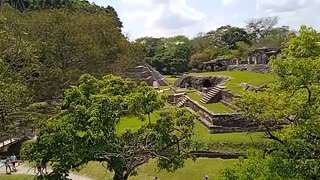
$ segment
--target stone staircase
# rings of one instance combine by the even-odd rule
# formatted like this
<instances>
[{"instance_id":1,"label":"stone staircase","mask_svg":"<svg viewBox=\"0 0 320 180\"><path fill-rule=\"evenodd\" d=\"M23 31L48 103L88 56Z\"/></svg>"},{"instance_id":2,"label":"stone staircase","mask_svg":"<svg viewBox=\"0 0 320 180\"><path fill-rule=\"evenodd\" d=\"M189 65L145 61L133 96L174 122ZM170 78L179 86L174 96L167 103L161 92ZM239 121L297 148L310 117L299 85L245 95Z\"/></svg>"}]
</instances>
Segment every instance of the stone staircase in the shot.
<instances>
[{"instance_id":1,"label":"stone staircase","mask_svg":"<svg viewBox=\"0 0 320 180\"><path fill-rule=\"evenodd\" d=\"M201 98L200 102L207 104L208 103L220 93L223 88L224 90L224 85L223 87L220 83L219 85L214 86L206 95Z\"/></svg>"},{"instance_id":2,"label":"stone staircase","mask_svg":"<svg viewBox=\"0 0 320 180\"><path fill-rule=\"evenodd\" d=\"M187 101L188 99L185 95L177 104L176 106L180 108L181 106L182 108Z\"/></svg>"}]
</instances>

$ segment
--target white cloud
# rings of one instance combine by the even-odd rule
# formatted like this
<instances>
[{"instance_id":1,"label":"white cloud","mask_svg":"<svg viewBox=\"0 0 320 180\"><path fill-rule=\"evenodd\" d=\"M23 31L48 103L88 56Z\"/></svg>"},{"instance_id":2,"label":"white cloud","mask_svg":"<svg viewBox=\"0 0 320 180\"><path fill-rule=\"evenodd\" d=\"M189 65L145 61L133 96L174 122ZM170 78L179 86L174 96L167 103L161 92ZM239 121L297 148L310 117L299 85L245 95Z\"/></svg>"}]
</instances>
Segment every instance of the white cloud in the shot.
<instances>
[{"instance_id":1,"label":"white cloud","mask_svg":"<svg viewBox=\"0 0 320 180\"><path fill-rule=\"evenodd\" d=\"M238 2L238 0L222 0L222 4L225 6L228 6L234 4Z\"/></svg>"},{"instance_id":2,"label":"white cloud","mask_svg":"<svg viewBox=\"0 0 320 180\"><path fill-rule=\"evenodd\" d=\"M191 7L187 4L186 0L139 0L135 3L131 0L122 0L123 3L129 3L126 5L135 6L135 7L140 6L140 7L130 11L123 13L122 17L124 22L138 22L143 25L143 32L138 33L139 36L171 36L175 35L182 34L190 35L194 33L192 29L196 26L203 25L207 20L206 15L199 11Z\"/></svg>"},{"instance_id":3,"label":"white cloud","mask_svg":"<svg viewBox=\"0 0 320 180\"><path fill-rule=\"evenodd\" d=\"M275 0L277 1L271 0L257 0L256 6L257 12L260 16L278 16L280 19L280 25L288 25L296 29L298 29L302 24L318 28L319 28L318 23L315 19L319 19L320 17L319 13L317 12L320 7L320 0Z\"/></svg>"}]
</instances>

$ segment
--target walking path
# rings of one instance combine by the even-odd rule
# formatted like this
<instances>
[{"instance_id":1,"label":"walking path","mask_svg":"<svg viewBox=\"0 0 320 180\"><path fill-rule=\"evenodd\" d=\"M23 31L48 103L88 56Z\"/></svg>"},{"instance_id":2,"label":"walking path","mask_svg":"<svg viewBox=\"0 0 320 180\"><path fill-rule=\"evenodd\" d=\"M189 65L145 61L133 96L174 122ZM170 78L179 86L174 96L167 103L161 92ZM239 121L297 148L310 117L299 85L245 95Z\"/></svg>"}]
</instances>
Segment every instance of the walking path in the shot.
<instances>
[{"instance_id":1,"label":"walking path","mask_svg":"<svg viewBox=\"0 0 320 180\"><path fill-rule=\"evenodd\" d=\"M24 165L21 165L15 168L18 170L16 172L12 172L12 174L21 174L36 175L35 171L34 173L34 168L32 167L28 167ZM72 180L92 180L91 178L85 177L70 173L69 176ZM0 170L0 174L4 174L6 173L5 168L6 167L1 167ZM50 169L48 169L49 174L51 172L53 171Z\"/></svg>"}]
</instances>

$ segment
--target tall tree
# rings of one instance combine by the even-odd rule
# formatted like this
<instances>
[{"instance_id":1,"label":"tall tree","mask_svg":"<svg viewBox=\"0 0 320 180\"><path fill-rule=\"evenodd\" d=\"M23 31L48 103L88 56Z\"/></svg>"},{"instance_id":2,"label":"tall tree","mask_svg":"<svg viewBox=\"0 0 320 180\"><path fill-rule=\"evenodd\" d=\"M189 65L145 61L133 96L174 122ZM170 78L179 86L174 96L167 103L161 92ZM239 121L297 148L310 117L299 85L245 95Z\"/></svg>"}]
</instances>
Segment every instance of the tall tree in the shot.
<instances>
[{"instance_id":1,"label":"tall tree","mask_svg":"<svg viewBox=\"0 0 320 180\"><path fill-rule=\"evenodd\" d=\"M258 39L266 37L266 36L278 23L279 18L277 17L266 17L262 18L258 18L252 19L247 22L246 29L253 39L254 40L258 40Z\"/></svg>"},{"instance_id":2,"label":"tall tree","mask_svg":"<svg viewBox=\"0 0 320 180\"><path fill-rule=\"evenodd\" d=\"M134 66L143 59L143 51L137 46L129 42L119 31L117 25L112 18L101 14L89 14L82 11L69 11L62 9L55 9L44 11L29 11L21 13L9 7L3 7L0 17L1 28L0 41L0 57L14 69L20 73L26 78L30 88L36 93L35 98L40 101L55 98L61 98L63 94L63 90L70 85L75 83L82 73L90 73L96 76L101 76L107 73L120 73L129 68Z\"/></svg>"},{"instance_id":3,"label":"tall tree","mask_svg":"<svg viewBox=\"0 0 320 180\"><path fill-rule=\"evenodd\" d=\"M20 136L23 134L23 128L28 121L28 115L25 113L31 98L30 99L30 94L27 87L23 83L23 77L14 71L10 69L10 68L4 61L0 59L0 130L1 138L7 138L11 137Z\"/></svg>"},{"instance_id":4,"label":"tall tree","mask_svg":"<svg viewBox=\"0 0 320 180\"><path fill-rule=\"evenodd\" d=\"M167 38L161 38L156 42L157 44L155 48L154 47L155 55L149 58L148 59L149 63L153 66L159 71L165 74L174 74L181 73L185 72L189 70L188 64L190 59L191 53L191 43L189 39L185 36L178 36Z\"/></svg>"},{"instance_id":5,"label":"tall tree","mask_svg":"<svg viewBox=\"0 0 320 180\"><path fill-rule=\"evenodd\" d=\"M245 30L241 28L236 27L232 27L229 25L225 26L222 26L217 29L213 31L211 31L206 34L206 38L209 39L212 46L220 47L224 47L225 46L229 49L235 49L237 48L236 43L239 42L243 42L248 44L250 43L250 39L249 36Z\"/></svg>"},{"instance_id":6,"label":"tall tree","mask_svg":"<svg viewBox=\"0 0 320 180\"><path fill-rule=\"evenodd\" d=\"M160 118L155 122L142 127L136 131L127 131L121 134L116 133L115 129L121 118L126 108L132 106L129 104L136 102L128 100L133 97L137 97L147 99L147 97L136 95L138 89L144 89L151 92L145 94L153 94L159 96L153 89L145 89L144 85L138 87L130 81L109 75L104 77L100 80L88 75L84 75L80 78L79 85L67 90L65 99L63 109L55 114L52 118L40 121L39 123L36 142L25 147L22 154L27 160L39 162L50 162L54 171L45 178L60 179L67 176L69 171L89 162L94 160L105 161L107 164L108 170L115 171L114 180L126 180L128 177L136 174L136 168L151 159L157 159L159 167L171 171L173 171L183 166L185 159L190 157L188 151L191 144L190 141L194 124L195 116L191 114L186 110L170 111L160 114Z\"/></svg>"}]
</instances>

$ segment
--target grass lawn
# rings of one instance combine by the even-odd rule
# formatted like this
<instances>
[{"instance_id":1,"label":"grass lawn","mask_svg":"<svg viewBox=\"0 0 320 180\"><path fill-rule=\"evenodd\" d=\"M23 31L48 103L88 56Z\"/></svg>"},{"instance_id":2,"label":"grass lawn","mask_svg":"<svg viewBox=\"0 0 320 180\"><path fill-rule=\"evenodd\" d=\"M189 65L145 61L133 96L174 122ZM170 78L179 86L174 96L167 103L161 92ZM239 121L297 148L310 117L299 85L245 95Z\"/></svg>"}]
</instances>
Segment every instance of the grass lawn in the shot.
<instances>
[{"instance_id":1,"label":"grass lawn","mask_svg":"<svg viewBox=\"0 0 320 180\"><path fill-rule=\"evenodd\" d=\"M259 86L265 83L270 83L275 81L276 80L276 76L272 74L263 74L251 72L241 71L223 71L219 72L212 72L196 73L192 73L192 75L201 76L208 76L223 75L228 76L233 78L233 79L226 82L225 84L228 90L229 88L233 93L237 93L238 94L242 92L243 92L243 90L241 86L239 86L240 83L245 82L251 85L258 86Z\"/></svg>"},{"instance_id":2,"label":"grass lawn","mask_svg":"<svg viewBox=\"0 0 320 180\"><path fill-rule=\"evenodd\" d=\"M201 96L197 95L199 94L193 93L188 93L187 95L192 99L196 101L201 105L205 107L209 110L215 113L229 113L234 112L229 108L227 107L223 104L221 102L217 103L203 104L205 103L200 102Z\"/></svg>"},{"instance_id":3,"label":"grass lawn","mask_svg":"<svg viewBox=\"0 0 320 180\"><path fill-rule=\"evenodd\" d=\"M258 142L262 142L266 139L263 138L263 133L259 132L247 133L248 132L232 133L212 134L210 134L204 126L198 121L196 121L194 129L194 140L196 140L204 142L221 142L240 143L247 143Z\"/></svg>"},{"instance_id":4,"label":"grass lawn","mask_svg":"<svg viewBox=\"0 0 320 180\"><path fill-rule=\"evenodd\" d=\"M148 180L152 179L156 176L161 180L184 180L182 179L191 180L198 180L203 179L204 175L208 175L212 179L216 179L223 168L229 167L235 164L238 160L209 159L205 158L199 158L194 162L191 160L187 160L184 168L179 169L173 173L169 173L163 170L160 171L157 169L155 161L150 161L150 162L139 167L138 172L138 176L130 177L129 180ZM84 168L80 170L79 174L99 180L111 180L113 176L113 173L107 171L100 163L96 162L90 162Z\"/></svg>"},{"instance_id":5,"label":"grass lawn","mask_svg":"<svg viewBox=\"0 0 320 180\"><path fill-rule=\"evenodd\" d=\"M133 116L129 116L121 117L120 119L120 123L118 125L116 129L117 131L117 133L121 133L125 131L127 129L136 130L140 128L143 125L147 124L149 121L148 122L148 117L146 114L144 122L143 120L142 122L138 117ZM159 118L159 114L157 113L152 113L150 116L151 121L154 122Z\"/></svg>"},{"instance_id":6,"label":"grass lawn","mask_svg":"<svg viewBox=\"0 0 320 180\"><path fill-rule=\"evenodd\" d=\"M263 133L260 132L250 133L243 132L239 133L230 133L214 134L210 134L204 126L198 121L195 122L194 135L193 139L198 141L205 142L220 142L241 143L245 143L260 142L264 141L263 137ZM119 125L117 127L117 133L121 133L125 131L127 129L136 130L143 125L148 123L148 120L142 121L136 117L132 116L127 116L129 117L121 117ZM152 113L151 116L151 121L156 121L159 116L157 113Z\"/></svg>"},{"instance_id":7,"label":"grass lawn","mask_svg":"<svg viewBox=\"0 0 320 180\"><path fill-rule=\"evenodd\" d=\"M170 89L171 86L169 85L167 86L160 86L161 91L162 90L166 89Z\"/></svg>"},{"instance_id":8,"label":"grass lawn","mask_svg":"<svg viewBox=\"0 0 320 180\"><path fill-rule=\"evenodd\" d=\"M170 84L174 84L174 82L179 78L175 78L170 75L165 75L164 77Z\"/></svg>"},{"instance_id":9,"label":"grass lawn","mask_svg":"<svg viewBox=\"0 0 320 180\"><path fill-rule=\"evenodd\" d=\"M9 175L0 175L0 179L3 180L34 180L35 176L31 175L18 175L13 174Z\"/></svg>"}]
</instances>

